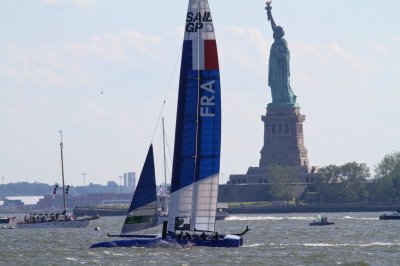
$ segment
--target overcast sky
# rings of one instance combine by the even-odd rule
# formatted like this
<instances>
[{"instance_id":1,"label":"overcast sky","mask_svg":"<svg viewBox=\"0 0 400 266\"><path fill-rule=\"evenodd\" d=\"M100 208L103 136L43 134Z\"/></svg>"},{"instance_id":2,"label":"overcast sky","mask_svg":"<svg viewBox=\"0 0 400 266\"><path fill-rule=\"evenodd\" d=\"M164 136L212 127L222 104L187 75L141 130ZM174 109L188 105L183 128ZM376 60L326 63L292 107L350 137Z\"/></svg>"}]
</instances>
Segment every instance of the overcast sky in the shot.
<instances>
[{"instance_id":1,"label":"overcast sky","mask_svg":"<svg viewBox=\"0 0 400 266\"><path fill-rule=\"evenodd\" d=\"M0 173L5 183L22 181L53 183L60 182L59 130L63 129L66 177L66 184L83 185L82 173L87 173L86 182L105 184L109 179L118 182L118 177L125 172L134 171L139 174L166 94L166 104L162 114L166 120L167 139L172 153L173 145L180 56L188 1L88 0L1 0L0 5ZM354 161L367 164L373 169L387 153L400 150L400 26L400 1L339 0L333 1L309 0L274 0L272 5L275 22L284 28L291 53L291 85L306 120L304 124L305 143L311 165L323 166ZM272 97L267 83L267 65L272 34L264 8L265 0L209 0L216 32L221 72L223 121L221 175L225 183L230 174L246 173L248 166L258 166L263 140L263 124L260 119ZM161 132L158 126L154 139L158 182L163 181Z\"/></svg>"}]
</instances>

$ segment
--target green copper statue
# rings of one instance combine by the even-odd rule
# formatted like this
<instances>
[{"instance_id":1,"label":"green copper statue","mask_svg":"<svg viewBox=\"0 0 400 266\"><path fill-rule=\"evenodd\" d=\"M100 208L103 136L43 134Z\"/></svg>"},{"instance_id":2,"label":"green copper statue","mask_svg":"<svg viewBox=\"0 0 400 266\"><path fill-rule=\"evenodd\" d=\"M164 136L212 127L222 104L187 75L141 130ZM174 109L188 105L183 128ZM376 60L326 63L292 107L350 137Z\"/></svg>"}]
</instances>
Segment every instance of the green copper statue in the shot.
<instances>
[{"instance_id":1,"label":"green copper statue","mask_svg":"<svg viewBox=\"0 0 400 266\"><path fill-rule=\"evenodd\" d=\"M283 37L285 33L282 27L276 25L272 16L271 10L272 10L271 4L272 0L271 0L266 3L266 8L268 17L268 21L271 21L271 26L272 26L274 42L271 47L270 52L269 62L269 66L268 85L271 87L272 101L268 106L273 107L291 107L296 106L296 96L293 92L290 85L290 69L289 65L290 55L287 42Z\"/></svg>"}]
</instances>

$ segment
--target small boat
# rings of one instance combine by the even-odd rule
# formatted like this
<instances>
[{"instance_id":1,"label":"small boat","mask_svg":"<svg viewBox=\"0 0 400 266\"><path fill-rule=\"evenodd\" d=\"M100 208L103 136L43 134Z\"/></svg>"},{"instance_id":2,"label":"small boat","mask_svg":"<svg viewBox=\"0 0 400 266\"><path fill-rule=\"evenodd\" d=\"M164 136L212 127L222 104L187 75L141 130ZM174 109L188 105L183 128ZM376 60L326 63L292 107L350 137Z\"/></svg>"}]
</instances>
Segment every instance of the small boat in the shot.
<instances>
[{"instance_id":1,"label":"small boat","mask_svg":"<svg viewBox=\"0 0 400 266\"><path fill-rule=\"evenodd\" d=\"M329 225L333 225L336 223L328 221L328 218L326 217L324 217L320 215L318 215L318 217L314 219L311 223L308 224L311 226L322 226Z\"/></svg>"},{"instance_id":2,"label":"small boat","mask_svg":"<svg viewBox=\"0 0 400 266\"><path fill-rule=\"evenodd\" d=\"M16 226L18 229L22 229L53 228L77 228L88 227L90 220L97 219L96 217L85 218L79 219L75 218L75 216L71 214L67 214L63 212L63 213L39 214L34 214L36 213L26 215L23 220L17 221Z\"/></svg>"},{"instance_id":3,"label":"small boat","mask_svg":"<svg viewBox=\"0 0 400 266\"><path fill-rule=\"evenodd\" d=\"M99 217L98 215L90 217L78 218L72 214L67 214L66 197L66 188L64 182L64 173L63 152L63 148L62 131L59 131L61 138L60 146L61 158L62 181L63 189L63 201L64 209L62 213L32 213L25 216L23 220L17 220L16 224L16 228L22 229L33 228L78 228L87 227L91 220L98 219Z\"/></svg>"},{"instance_id":4,"label":"small boat","mask_svg":"<svg viewBox=\"0 0 400 266\"><path fill-rule=\"evenodd\" d=\"M230 216L228 212L224 209L222 208L218 208L216 214L216 220L224 220Z\"/></svg>"},{"instance_id":5,"label":"small boat","mask_svg":"<svg viewBox=\"0 0 400 266\"><path fill-rule=\"evenodd\" d=\"M8 224L9 223L11 219L7 217L0 217L0 224Z\"/></svg>"},{"instance_id":6,"label":"small boat","mask_svg":"<svg viewBox=\"0 0 400 266\"><path fill-rule=\"evenodd\" d=\"M400 220L400 210L398 210L389 214L384 214L379 216L379 219L382 220Z\"/></svg>"}]
</instances>

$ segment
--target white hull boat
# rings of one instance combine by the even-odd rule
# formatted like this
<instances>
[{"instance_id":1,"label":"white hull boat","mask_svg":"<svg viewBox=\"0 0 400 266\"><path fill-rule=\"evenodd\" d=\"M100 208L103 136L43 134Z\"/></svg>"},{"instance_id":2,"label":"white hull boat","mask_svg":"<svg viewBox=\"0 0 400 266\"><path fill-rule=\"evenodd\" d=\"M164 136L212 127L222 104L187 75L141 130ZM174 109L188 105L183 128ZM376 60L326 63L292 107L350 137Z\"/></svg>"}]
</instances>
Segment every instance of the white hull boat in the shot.
<instances>
[{"instance_id":1,"label":"white hull boat","mask_svg":"<svg viewBox=\"0 0 400 266\"><path fill-rule=\"evenodd\" d=\"M38 228L83 228L88 226L90 222L90 220L83 219L81 220L73 220L67 221L69 220L45 222L25 223L18 223L17 222L16 227L20 229L29 228L33 228L31 229Z\"/></svg>"}]
</instances>

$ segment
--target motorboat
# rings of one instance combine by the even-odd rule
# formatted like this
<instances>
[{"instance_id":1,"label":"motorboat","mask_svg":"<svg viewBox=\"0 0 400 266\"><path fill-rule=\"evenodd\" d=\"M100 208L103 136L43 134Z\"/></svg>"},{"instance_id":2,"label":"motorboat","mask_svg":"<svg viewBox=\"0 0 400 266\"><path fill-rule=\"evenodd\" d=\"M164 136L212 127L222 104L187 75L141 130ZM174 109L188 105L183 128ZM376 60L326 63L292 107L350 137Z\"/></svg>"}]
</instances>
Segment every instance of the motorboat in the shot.
<instances>
[{"instance_id":1,"label":"motorboat","mask_svg":"<svg viewBox=\"0 0 400 266\"><path fill-rule=\"evenodd\" d=\"M389 214L384 214L379 216L379 219L382 220L400 220L400 210L398 210Z\"/></svg>"},{"instance_id":2,"label":"motorboat","mask_svg":"<svg viewBox=\"0 0 400 266\"><path fill-rule=\"evenodd\" d=\"M311 223L308 224L311 226L319 226L332 225L336 224L334 222L328 221L328 218L324 216L318 215L318 217L314 219Z\"/></svg>"},{"instance_id":3,"label":"motorboat","mask_svg":"<svg viewBox=\"0 0 400 266\"><path fill-rule=\"evenodd\" d=\"M9 223L11 219L7 217L0 217L0 224L8 224Z\"/></svg>"}]
</instances>

